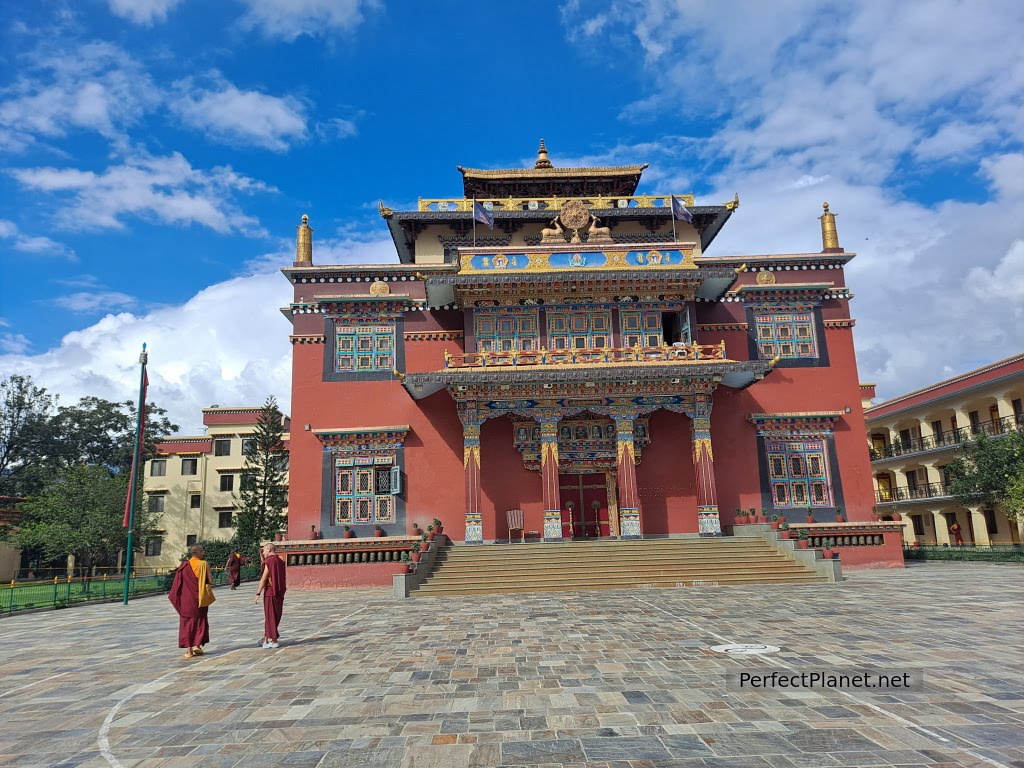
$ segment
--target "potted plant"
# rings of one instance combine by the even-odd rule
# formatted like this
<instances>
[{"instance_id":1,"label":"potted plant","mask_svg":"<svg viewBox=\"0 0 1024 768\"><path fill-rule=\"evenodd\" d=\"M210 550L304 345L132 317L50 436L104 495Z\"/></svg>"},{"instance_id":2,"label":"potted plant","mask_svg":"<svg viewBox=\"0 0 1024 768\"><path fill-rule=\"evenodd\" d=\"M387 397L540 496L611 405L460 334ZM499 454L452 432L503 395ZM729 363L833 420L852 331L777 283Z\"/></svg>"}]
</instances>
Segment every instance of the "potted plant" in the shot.
<instances>
[{"instance_id":1,"label":"potted plant","mask_svg":"<svg viewBox=\"0 0 1024 768\"><path fill-rule=\"evenodd\" d=\"M735 520L737 524L746 524L749 522L747 513L738 507L735 512Z\"/></svg>"},{"instance_id":2,"label":"potted plant","mask_svg":"<svg viewBox=\"0 0 1024 768\"><path fill-rule=\"evenodd\" d=\"M823 551L823 555L825 559L835 559L839 553L832 549L834 541L831 537L825 540Z\"/></svg>"},{"instance_id":3,"label":"potted plant","mask_svg":"<svg viewBox=\"0 0 1024 768\"><path fill-rule=\"evenodd\" d=\"M423 533L420 537L420 547L424 550L429 549L432 539L428 533Z\"/></svg>"},{"instance_id":4,"label":"potted plant","mask_svg":"<svg viewBox=\"0 0 1024 768\"><path fill-rule=\"evenodd\" d=\"M771 517L767 509L768 508L761 508L760 513L762 523L767 523L771 522Z\"/></svg>"},{"instance_id":5,"label":"potted plant","mask_svg":"<svg viewBox=\"0 0 1024 768\"><path fill-rule=\"evenodd\" d=\"M412 531L414 536L420 536L422 532L418 523L419 522L412 522Z\"/></svg>"},{"instance_id":6,"label":"potted plant","mask_svg":"<svg viewBox=\"0 0 1024 768\"><path fill-rule=\"evenodd\" d=\"M378 524L375 528L374 536L379 538L386 537L387 535L386 531Z\"/></svg>"},{"instance_id":7,"label":"potted plant","mask_svg":"<svg viewBox=\"0 0 1024 768\"><path fill-rule=\"evenodd\" d=\"M780 521L780 517L777 513L771 516L771 529L775 530L779 530L781 525Z\"/></svg>"},{"instance_id":8,"label":"potted plant","mask_svg":"<svg viewBox=\"0 0 1024 768\"><path fill-rule=\"evenodd\" d=\"M443 528L441 520L434 518L432 522L435 534L443 534Z\"/></svg>"},{"instance_id":9,"label":"potted plant","mask_svg":"<svg viewBox=\"0 0 1024 768\"><path fill-rule=\"evenodd\" d=\"M836 523L842 523L846 522L845 516L841 507L836 507Z\"/></svg>"},{"instance_id":10,"label":"potted plant","mask_svg":"<svg viewBox=\"0 0 1024 768\"><path fill-rule=\"evenodd\" d=\"M783 520L779 525L780 537L787 540L791 538L791 532L789 529L789 524Z\"/></svg>"},{"instance_id":11,"label":"potted plant","mask_svg":"<svg viewBox=\"0 0 1024 768\"><path fill-rule=\"evenodd\" d=\"M798 538L798 544L799 548L803 549L807 549L809 547L808 534L807 530L800 530Z\"/></svg>"},{"instance_id":12,"label":"potted plant","mask_svg":"<svg viewBox=\"0 0 1024 768\"><path fill-rule=\"evenodd\" d=\"M748 516L753 523L758 523L762 522L757 513L755 508L751 507L748 512Z\"/></svg>"},{"instance_id":13,"label":"potted plant","mask_svg":"<svg viewBox=\"0 0 1024 768\"><path fill-rule=\"evenodd\" d=\"M813 515L813 510L811 507L807 507L806 522L810 524L816 522Z\"/></svg>"},{"instance_id":14,"label":"potted plant","mask_svg":"<svg viewBox=\"0 0 1024 768\"><path fill-rule=\"evenodd\" d=\"M426 530L428 531L425 535L427 541L433 541L435 536L434 525L428 525Z\"/></svg>"},{"instance_id":15,"label":"potted plant","mask_svg":"<svg viewBox=\"0 0 1024 768\"><path fill-rule=\"evenodd\" d=\"M419 563L421 558L421 543L418 541L412 544L410 548L409 558L412 563Z\"/></svg>"},{"instance_id":16,"label":"potted plant","mask_svg":"<svg viewBox=\"0 0 1024 768\"><path fill-rule=\"evenodd\" d=\"M408 573L412 571L411 564L411 557L410 552L402 552L401 557L401 561L405 566L405 572Z\"/></svg>"},{"instance_id":17,"label":"potted plant","mask_svg":"<svg viewBox=\"0 0 1024 768\"><path fill-rule=\"evenodd\" d=\"M343 538L355 538L357 533L348 525L343 526Z\"/></svg>"}]
</instances>

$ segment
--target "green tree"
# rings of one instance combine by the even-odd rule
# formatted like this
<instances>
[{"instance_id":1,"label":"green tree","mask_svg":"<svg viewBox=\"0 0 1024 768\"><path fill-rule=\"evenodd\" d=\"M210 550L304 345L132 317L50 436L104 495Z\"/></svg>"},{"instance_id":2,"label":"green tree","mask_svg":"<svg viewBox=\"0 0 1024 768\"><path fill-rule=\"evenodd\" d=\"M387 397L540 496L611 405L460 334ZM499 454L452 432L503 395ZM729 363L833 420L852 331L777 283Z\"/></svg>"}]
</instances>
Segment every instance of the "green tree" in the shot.
<instances>
[{"instance_id":1,"label":"green tree","mask_svg":"<svg viewBox=\"0 0 1024 768\"><path fill-rule=\"evenodd\" d=\"M43 388L37 387L29 376L13 375L0 382L0 495L15 496L26 496L40 489L45 481L46 474L40 471L40 462L53 447L49 426L54 407L54 398Z\"/></svg>"},{"instance_id":2,"label":"green tree","mask_svg":"<svg viewBox=\"0 0 1024 768\"><path fill-rule=\"evenodd\" d=\"M948 466L950 491L962 505L984 503L992 506L1001 505L1008 516L1013 519L1020 515L1024 504L1024 432L1014 431L1005 435L991 436L979 435L976 441L965 446L961 454Z\"/></svg>"},{"instance_id":3,"label":"green tree","mask_svg":"<svg viewBox=\"0 0 1024 768\"><path fill-rule=\"evenodd\" d=\"M236 518L236 535L242 552L252 556L261 541L274 538L284 525L283 511L287 504L288 451L283 440L285 419L272 395L266 401L259 415L255 431L245 444L245 463L237 499L242 503Z\"/></svg>"},{"instance_id":4,"label":"green tree","mask_svg":"<svg viewBox=\"0 0 1024 768\"><path fill-rule=\"evenodd\" d=\"M122 527L124 507L128 484L128 473L112 472L110 468L100 465L79 465L64 471L50 482L42 492L25 503L23 520L11 540L20 548L38 550L47 561L74 554L77 567L86 573L92 565L115 562L119 551L126 547L128 530ZM153 533L153 517L144 507L136 511L136 529L140 542Z\"/></svg>"}]
</instances>

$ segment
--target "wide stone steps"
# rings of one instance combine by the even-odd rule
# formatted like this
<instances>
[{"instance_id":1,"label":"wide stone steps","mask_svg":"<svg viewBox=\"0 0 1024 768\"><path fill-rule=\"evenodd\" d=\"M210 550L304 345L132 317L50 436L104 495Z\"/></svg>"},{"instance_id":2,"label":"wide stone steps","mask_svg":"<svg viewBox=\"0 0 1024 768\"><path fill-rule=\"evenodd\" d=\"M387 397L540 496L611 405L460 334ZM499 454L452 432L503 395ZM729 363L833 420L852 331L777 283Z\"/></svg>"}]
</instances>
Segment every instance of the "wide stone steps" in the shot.
<instances>
[{"instance_id":1,"label":"wide stone steps","mask_svg":"<svg viewBox=\"0 0 1024 768\"><path fill-rule=\"evenodd\" d=\"M787 558L761 539L704 538L633 541L597 541L556 544L522 544L449 547L438 554L434 571L411 594L415 596L682 586L784 583L814 583L827 581L811 570Z\"/></svg>"}]
</instances>

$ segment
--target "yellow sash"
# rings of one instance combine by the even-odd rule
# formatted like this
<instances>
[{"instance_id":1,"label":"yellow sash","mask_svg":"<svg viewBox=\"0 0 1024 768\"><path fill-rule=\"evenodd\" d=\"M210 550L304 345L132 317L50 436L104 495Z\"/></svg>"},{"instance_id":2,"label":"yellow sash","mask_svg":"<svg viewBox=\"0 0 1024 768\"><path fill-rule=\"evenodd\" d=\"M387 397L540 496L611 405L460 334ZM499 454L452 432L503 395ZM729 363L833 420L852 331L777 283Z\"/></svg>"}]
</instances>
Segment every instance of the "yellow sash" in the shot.
<instances>
[{"instance_id":1,"label":"yellow sash","mask_svg":"<svg viewBox=\"0 0 1024 768\"><path fill-rule=\"evenodd\" d=\"M204 560L200 560L191 557L189 563L197 577L199 583L198 590L198 604L200 608L209 607L216 599L209 577L209 572L208 563Z\"/></svg>"}]
</instances>

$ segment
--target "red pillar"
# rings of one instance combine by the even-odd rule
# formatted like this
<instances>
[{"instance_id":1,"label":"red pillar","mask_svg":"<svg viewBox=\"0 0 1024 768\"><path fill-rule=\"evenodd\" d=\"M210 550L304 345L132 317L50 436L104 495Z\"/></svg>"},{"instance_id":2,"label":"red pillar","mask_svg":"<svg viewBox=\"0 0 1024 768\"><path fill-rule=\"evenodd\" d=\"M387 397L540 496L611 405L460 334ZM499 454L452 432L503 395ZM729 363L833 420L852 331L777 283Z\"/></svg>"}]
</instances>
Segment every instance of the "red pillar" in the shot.
<instances>
[{"instance_id":1,"label":"red pillar","mask_svg":"<svg viewBox=\"0 0 1024 768\"><path fill-rule=\"evenodd\" d=\"M698 530L701 535L714 536L721 535L721 529L715 484L709 413L710 404L691 415L693 454L697 491Z\"/></svg>"},{"instance_id":2,"label":"red pillar","mask_svg":"<svg viewBox=\"0 0 1024 768\"><path fill-rule=\"evenodd\" d=\"M632 417L615 417L617 446L617 479L619 506L619 524L621 538L638 538L642 535L640 519L641 508L636 478L634 437L633 428L634 421Z\"/></svg>"},{"instance_id":3,"label":"red pillar","mask_svg":"<svg viewBox=\"0 0 1024 768\"><path fill-rule=\"evenodd\" d=\"M483 543L481 504L480 433L480 421L475 402L459 408L459 414L463 424L464 446L465 508L465 543Z\"/></svg>"}]
</instances>

